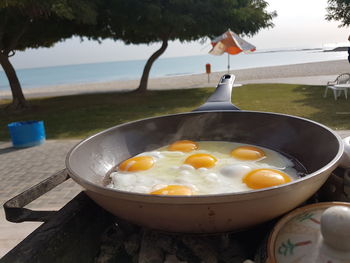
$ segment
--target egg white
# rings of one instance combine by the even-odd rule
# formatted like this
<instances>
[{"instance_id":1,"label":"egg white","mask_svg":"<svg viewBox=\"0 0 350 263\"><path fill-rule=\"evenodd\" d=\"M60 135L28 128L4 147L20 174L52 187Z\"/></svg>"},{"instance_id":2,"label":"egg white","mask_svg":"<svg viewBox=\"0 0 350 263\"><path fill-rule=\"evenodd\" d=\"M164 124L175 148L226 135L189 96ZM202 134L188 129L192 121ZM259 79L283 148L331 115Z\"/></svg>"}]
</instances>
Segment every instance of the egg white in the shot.
<instances>
[{"instance_id":1,"label":"egg white","mask_svg":"<svg viewBox=\"0 0 350 263\"><path fill-rule=\"evenodd\" d=\"M287 174L294 180L298 178L297 172L292 161L281 154L275 151L259 146L266 154L264 158L254 161L244 161L233 158L230 154L233 149L246 144L218 141L202 141L197 143L200 149L185 153L178 151L168 151L166 146L154 151L146 152L142 153L136 156L152 156L155 161L154 166L146 171L128 172L118 171L111 173L111 183L107 186L115 189L133 192L144 193L148 193L170 185L184 185L190 187L196 195L229 193L253 190L242 182L242 178L253 169L266 168L279 170ZM185 159L189 156L198 153L205 153L216 157L217 162L213 168L202 168L196 169L190 165L184 163Z\"/></svg>"}]
</instances>

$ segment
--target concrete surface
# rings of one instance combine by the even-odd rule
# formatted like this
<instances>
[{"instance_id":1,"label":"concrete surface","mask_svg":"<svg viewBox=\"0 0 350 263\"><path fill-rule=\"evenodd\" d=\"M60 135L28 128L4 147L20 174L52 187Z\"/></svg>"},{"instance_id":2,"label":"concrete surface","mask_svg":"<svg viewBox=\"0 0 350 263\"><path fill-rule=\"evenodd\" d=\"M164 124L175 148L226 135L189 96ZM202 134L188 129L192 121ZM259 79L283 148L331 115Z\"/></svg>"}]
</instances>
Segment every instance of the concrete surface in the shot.
<instances>
[{"instance_id":1,"label":"concrete surface","mask_svg":"<svg viewBox=\"0 0 350 263\"><path fill-rule=\"evenodd\" d=\"M0 213L0 258L4 255L36 228L41 224L28 222L18 224L6 221L3 208L2 207L3 203L20 193L64 168L65 157L68 152L78 141L76 140L47 140L44 144L34 147L22 149L14 149L10 142L0 143L0 178L1 182L0 195L0 202L1 206ZM44 209L55 210L62 207L78 193L81 191L81 187L70 179L35 201L26 207L33 209Z\"/></svg>"}]
</instances>

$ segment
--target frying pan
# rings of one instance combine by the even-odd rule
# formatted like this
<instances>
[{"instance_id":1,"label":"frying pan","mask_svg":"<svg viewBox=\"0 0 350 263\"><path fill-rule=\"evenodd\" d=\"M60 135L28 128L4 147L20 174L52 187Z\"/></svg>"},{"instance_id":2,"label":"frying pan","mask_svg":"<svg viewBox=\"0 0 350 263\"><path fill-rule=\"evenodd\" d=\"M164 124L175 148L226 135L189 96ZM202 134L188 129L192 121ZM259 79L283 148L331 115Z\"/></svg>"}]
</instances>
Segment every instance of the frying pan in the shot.
<instances>
[{"instance_id":1,"label":"frying pan","mask_svg":"<svg viewBox=\"0 0 350 263\"><path fill-rule=\"evenodd\" d=\"M84 188L88 196L105 209L120 218L145 227L170 232L193 233L217 233L244 229L277 217L291 210L312 196L322 185L334 169L341 163L350 168L350 158L344 151L344 143L339 136L330 129L313 121L297 117L281 114L240 110L231 103L231 93L234 80L234 75L224 75L220 80L216 90L204 105L192 112L149 118L118 125L83 140L70 151L66 159L67 170L72 179ZM106 174L120 162L142 152L152 150L182 139L201 141L205 140L218 141L230 141L257 145L269 148L288 155L300 162L308 170L308 175L286 184L264 189L222 194L189 196L158 196L115 190L103 186ZM350 136L345 143L350 146Z\"/></svg>"}]
</instances>

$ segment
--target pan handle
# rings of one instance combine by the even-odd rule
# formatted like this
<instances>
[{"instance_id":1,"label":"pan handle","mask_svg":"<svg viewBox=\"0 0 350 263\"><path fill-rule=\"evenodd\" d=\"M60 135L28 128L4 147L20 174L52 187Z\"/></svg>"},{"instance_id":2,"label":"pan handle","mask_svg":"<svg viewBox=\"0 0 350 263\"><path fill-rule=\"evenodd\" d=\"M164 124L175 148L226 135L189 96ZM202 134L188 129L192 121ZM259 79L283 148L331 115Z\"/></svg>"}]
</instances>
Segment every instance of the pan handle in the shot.
<instances>
[{"instance_id":1,"label":"pan handle","mask_svg":"<svg viewBox=\"0 0 350 263\"><path fill-rule=\"evenodd\" d=\"M217 111L215 110L224 111L239 111L240 109L231 103L231 98L233 83L234 85L235 76L231 74L226 74L221 77L221 78L217 86L215 91L208 99L205 103L198 108L192 111L195 111L193 112L202 111Z\"/></svg>"},{"instance_id":2,"label":"pan handle","mask_svg":"<svg viewBox=\"0 0 350 263\"><path fill-rule=\"evenodd\" d=\"M39 197L65 181L69 178L68 172L64 169L41 182L20 194L14 197L8 201L3 205L5 211L6 219L11 222L18 223L26 221L35 221L44 222L48 221L51 216L57 212L55 211L35 211L25 208L24 207Z\"/></svg>"}]
</instances>

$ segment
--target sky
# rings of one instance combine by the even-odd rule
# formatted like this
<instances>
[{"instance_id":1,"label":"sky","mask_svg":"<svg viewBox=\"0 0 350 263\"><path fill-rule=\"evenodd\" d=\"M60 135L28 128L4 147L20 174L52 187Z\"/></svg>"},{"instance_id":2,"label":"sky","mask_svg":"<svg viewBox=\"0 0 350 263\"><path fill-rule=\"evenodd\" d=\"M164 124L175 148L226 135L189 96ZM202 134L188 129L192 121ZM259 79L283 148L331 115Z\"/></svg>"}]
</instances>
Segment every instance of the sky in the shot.
<instances>
[{"instance_id":1,"label":"sky","mask_svg":"<svg viewBox=\"0 0 350 263\"><path fill-rule=\"evenodd\" d=\"M245 37L243 38L256 46L258 50L288 48L307 48L341 46L346 46L350 44L347 39L350 33L349 28L339 28L339 22L325 20L327 0L266 0L269 4L268 11L277 11L278 16L272 20L275 25L272 29L264 29L252 37ZM17 52L11 60L15 68L27 68L74 64L94 63L110 61L115 61L147 59L160 47L159 43L148 45L126 45L119 41L105 40L100 44L95 41L90 41L86 40L82 41L78 38L74 38L58 43L52 48L29 49L23 52ZM206 43L202 44L198 41L182 43L178 41L170 42L168 47L162 57L175 57L182 56L203 55L207 54L210 49L210 39Z\"/></svg>"}]
</instances>

